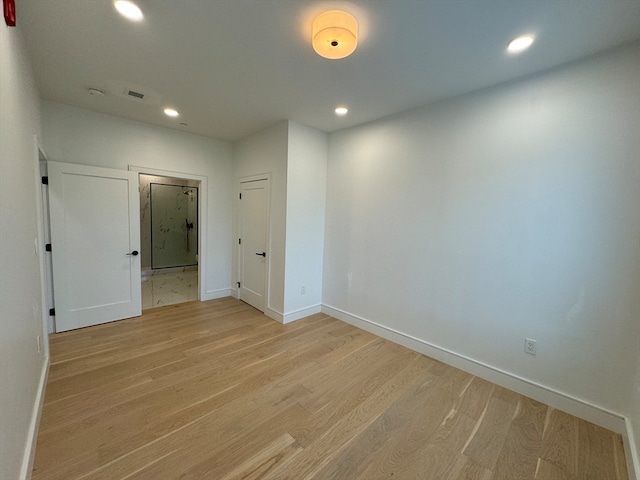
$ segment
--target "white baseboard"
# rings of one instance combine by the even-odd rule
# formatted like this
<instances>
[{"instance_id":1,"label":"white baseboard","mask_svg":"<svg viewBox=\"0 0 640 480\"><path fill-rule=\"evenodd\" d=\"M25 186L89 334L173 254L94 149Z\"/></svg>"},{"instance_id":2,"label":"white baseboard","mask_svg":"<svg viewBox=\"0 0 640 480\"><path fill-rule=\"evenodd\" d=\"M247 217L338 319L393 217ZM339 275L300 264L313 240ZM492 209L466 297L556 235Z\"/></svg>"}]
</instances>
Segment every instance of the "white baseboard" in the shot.
<instances>
[{"instance_id":1,"label":"white baseboard","mask_svg":"<svg viewBox=\"0 0 640 480\"><path fill-rule=\"evenodd\" d=\"M309 307L307 307L286 313L283 317L283 323L289 323L306 317L321 312L321 304L317 304Z\"/></svg>"},{"instance_id":2,"label":"white baseboard","mask_svg":"<svg viewBox=\"0 0 640 480\"><path fill-rule=\"evenodd\" d=\"M234 289L226 288L228 289L220 289L216 290L206 291L204 295L200 300L202 301L206 301L231 296Z\"/></svg>"},{"instance_id":3,"label":"white baseboard","mask_svg":"<svg viewBox=\"0 0 640 480\"><path fill-rule=\"evenodd\" d=\"M284 323L284 314L278 311L271 308L267 307L264 312L264 314L280 323Z\"/></svg>"},{"instance_id":4,"label":"white baseboard","mask_svg":"<svg viewBox=\"0 0 640 480\"><path fill-rule=\"evenodd\" d=\"M640 480L640 444L637 443L637 437L635 434L634 429L628 417L626 420L626 434L623 433L625 450L625 455L630 480L637 479L635 480Z\"/></svg>"},{"instance_id":5,"label":"white baseboard","mask_svg":"<svg viewBox=\"0 0 640 480\"><path fill-rule=\"evenodd\" d=\"M43 363L38 387L34 403L25 449L19 480L30 480L32 475L33 465L35 456L37 439L45 392L49 369L49 357L45 357Z\"/></svg>"},{"instance_id":6,"label":"white baseboard","mask_svg":"<svg viewBox=\"0 0 640 480\"><path fill-rule=\"evenodd\" d=\"M301 319L314 314L322 312L322 305L320 304L311 306L285 313L280 312L274 309L267 307L264 313L269 317L283 324L285 324Z\"/></svg>"},{"instance_id":7,"label":"white baseboard","mask_svg":"<svg viewBox=\"0 0 640 480\"><path fill-rule=\"evenodd\" d=\"M230 291L230 296L231 296L236 299L239 299L239 294L237 289L235 288L231 288Z\"/></svg>"},{"instance_id":8,"label":"white baseboard","mask_svg":"<svg viewBox=\"0 0 640 480\"><path fill-rule=\"evenodd\" d=\"M476 360L418 338L328 305L322 304L322 312L396 343L501 386L608 429L621 434L625 434L627 429L626 420L624 416L568 394L540 384L514 374Z\"/></svg>"}]
</instances>

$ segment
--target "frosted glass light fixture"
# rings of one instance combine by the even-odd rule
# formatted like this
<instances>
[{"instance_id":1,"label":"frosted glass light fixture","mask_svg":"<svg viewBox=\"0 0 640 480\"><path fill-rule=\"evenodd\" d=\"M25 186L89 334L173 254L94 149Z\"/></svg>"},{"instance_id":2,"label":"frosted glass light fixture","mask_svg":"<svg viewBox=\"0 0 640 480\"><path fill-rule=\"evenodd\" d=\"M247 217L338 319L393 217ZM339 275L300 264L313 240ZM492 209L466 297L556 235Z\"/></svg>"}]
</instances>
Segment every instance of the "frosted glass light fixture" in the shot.
<instances>
[{"instance_id":1,"label":"frosted glass light fixture","mask_svg":"<svg viewBox=\"0 0 640 480\"><path fill-rule=\"evenodd\" d=\"M357 46L358 26L357 20L350 14L344 11L338 10L331 10L318 15L313 22L312 31L312 45L314 49L320 56L330 59L339 59L347 57L354 52Z\"/></svg>"},{"instance_id":2,"label":"frosted glass light fixture","mask_svg":"<svg viewBox=\"0 0 640 480\"><path fill-rule=\"evenodd\" d=\"M335 108L335 113L340 116L343 116L347 114L348 112L348 108L344 106L339 106Z\"/></svg>"},{"instance_id":3,"label":"frosted glass light fixture","mask_svg":"<svg viewBox=\"0 0 640 480\"><path fill-rule=\"evenodd\" d=\"M177 117L179 114L179 112L174 109L170 108L165 108L164 111L165 114L170 117Z\"/></svg>"}]
</instances>

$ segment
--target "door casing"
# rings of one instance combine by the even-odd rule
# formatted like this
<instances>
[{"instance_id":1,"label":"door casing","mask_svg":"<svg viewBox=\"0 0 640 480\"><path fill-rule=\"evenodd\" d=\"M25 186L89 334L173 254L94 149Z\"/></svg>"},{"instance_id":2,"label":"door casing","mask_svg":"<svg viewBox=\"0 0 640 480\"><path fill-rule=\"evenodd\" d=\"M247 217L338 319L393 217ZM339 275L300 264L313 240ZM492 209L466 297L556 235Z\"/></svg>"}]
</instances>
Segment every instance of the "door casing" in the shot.
<instances>
[{"instance_id":1,"label":"door casing","mask_svg":"<svg viewBox=\"0 0 640 480\"><path fill-rule=\"evenodd\" d=\"M128 170L143 174L152 175L198 181L200 181L198 195L198 299L202 301L219 298L219 292L215 291L207 292L206 275L206 267L208 258L208 239L207 235L208 227L208 177L204 176L174 171L165 170L137 165L131 165Z\"/></svg>"}]
</instances>

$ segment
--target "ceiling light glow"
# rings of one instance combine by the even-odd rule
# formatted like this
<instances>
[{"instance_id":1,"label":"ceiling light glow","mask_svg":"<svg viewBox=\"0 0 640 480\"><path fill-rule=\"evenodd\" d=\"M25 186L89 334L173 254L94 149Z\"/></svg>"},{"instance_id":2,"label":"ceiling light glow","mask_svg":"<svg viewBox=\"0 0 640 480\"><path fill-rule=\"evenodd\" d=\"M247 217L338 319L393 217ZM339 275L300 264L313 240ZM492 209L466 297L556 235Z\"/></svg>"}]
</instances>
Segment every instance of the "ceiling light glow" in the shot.
<instances>
[{"instance_id":1,"label":"ceiling light glow","mask_svg":"<svg viewBox=\"0 0 640 480\"><path fill-rule=\"evenodd\" d=\"M331 10L318 15L315 19L312 26L312 45L317 54L325 58L332 59L339 59L347 57L354 52L357 46L358 26L357 20L350 14L344 11L338 10Z\"/></svg>"},{"instance_id":2,"label":"ceiling light glow","mask_svg":"<svg viewBox=\"0 0 640 480\"><path fill-rule=\"evenodd\" d=\"M144 18L142 12L138 6L131 2L127 0L117 0L114 2L114 6L119 13L126 18L133 21L140 21Z\"/></svg>"},{"instance_id":3,"label":"ceiling light glow","mask_svg":"<svg viewBox=\"0 0 640 480\"><path fill-rule=\"evenodd\" d=\"M534 37L530 35L524 35L516 38L512 40L508 43L507 50L512 53L518 53L523 51L530 47L534 41Z\"/></svg>"},{"instance_id":4,"label":"ceiling light glow","mask_svg":"<svg viewBox=\"0 0 640 480\"><path fill-rule=\"evenodd\" d=\"M340 116L343 116L347 114L348 113L348 109L347 108L343 106L340 106L335 108L335 113Z\"/></svg>"},{"instance_id":5,"label":"ceiling light glow","mask_svg":"<svg viewBox=\"0 0 640 480\"><path fill-rule=\"evenodd\" d=\"M170 117L177 117L179 114L179 112L174 109L170 108L165 108L164 111L165 114Z\"/></svg>"}]
</instances>

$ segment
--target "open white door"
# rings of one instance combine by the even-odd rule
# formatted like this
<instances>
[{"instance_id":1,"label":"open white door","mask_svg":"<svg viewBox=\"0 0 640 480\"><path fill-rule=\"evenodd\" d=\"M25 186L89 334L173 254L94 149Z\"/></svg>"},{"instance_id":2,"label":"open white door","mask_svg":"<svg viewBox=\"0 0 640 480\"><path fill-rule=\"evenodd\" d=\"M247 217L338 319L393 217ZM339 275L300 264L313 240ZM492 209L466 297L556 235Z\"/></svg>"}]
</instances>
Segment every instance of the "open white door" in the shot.
<instances>
[{"instance_id":1,"label":"open white door","mask_svg":"<svg viewBox=\"0 0 640 480\"><path fill-rule=\"evenodd\" d=\"M118 170L55 162L48 162L48 169L56 332L64 331L141 315L141 278L139 250L140 245L138 173Z\"/></svg>"},{"instance_id":2,"label":"open white door","mask_svg":"<svg viewBox=\"0 0 640 480\"><path fill-rule=\"evenodd\" d=\"M267 243L267 222L269 198L268 193L268 180L263 180L240 182L239 214L240 246L239 264L240 269L239 276L240 285L239 292L239 299L246 302L263 312L265 311L266 301Z\"/></svg>"}]
</instances>

